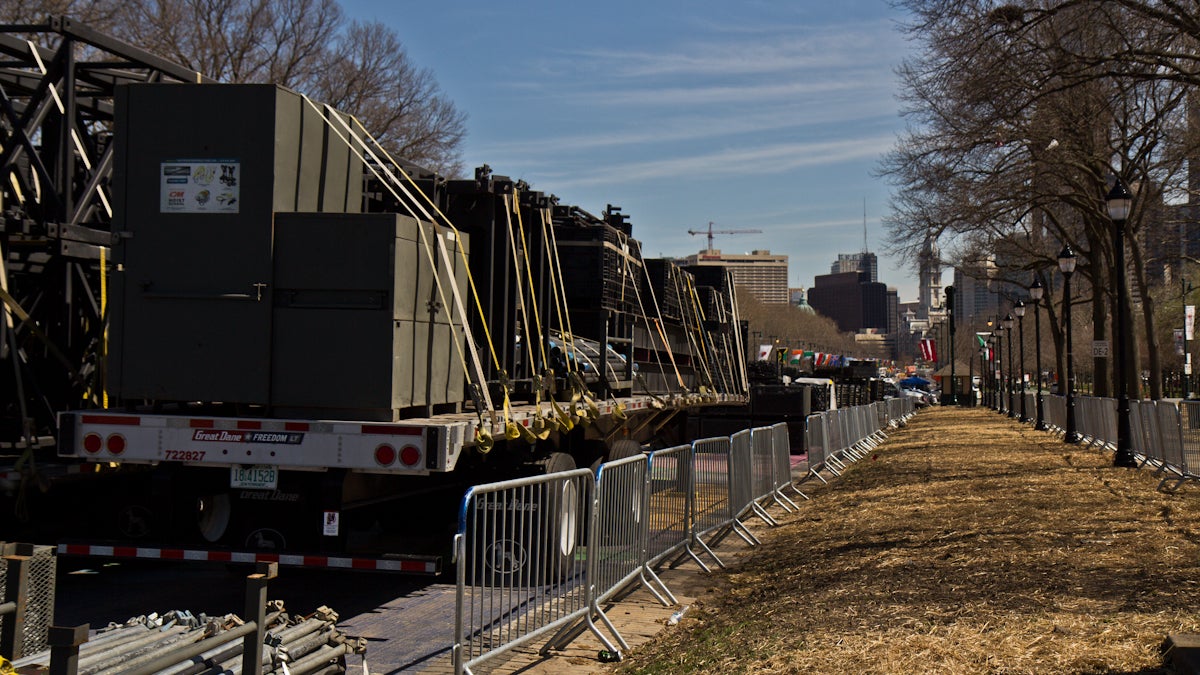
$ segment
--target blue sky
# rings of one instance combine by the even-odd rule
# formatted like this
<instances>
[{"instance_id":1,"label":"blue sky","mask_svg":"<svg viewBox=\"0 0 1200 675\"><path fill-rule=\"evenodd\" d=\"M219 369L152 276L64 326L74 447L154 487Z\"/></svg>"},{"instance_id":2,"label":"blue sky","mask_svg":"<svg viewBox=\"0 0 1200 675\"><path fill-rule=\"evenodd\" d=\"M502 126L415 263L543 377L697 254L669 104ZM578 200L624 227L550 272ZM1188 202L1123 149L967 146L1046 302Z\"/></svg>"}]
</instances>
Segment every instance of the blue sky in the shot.
<instances>
[{"instance_id":1,"label":"blue sky","mask_svg":"<svg viewBox=\"0 0 1200 675\"><path fill-rule=\"evenodd\" d=\"M889 184L874 175L881 154L891 148L904 124L898 113L894 70L910 47L896 28L902 16L884 0L739 2L660 0L588 2L518 0L508 3L461 1L342 0L349 18L378 20L395 29L416 65L430 68L444 91L468 116L464 157L468 168L484 164L599 215L608 203L623 207L647 256L686 255L705 248L705 237L688 235L688 229L762 229L762 234L716 235L715 247L731 253L765 249L789 255L789 285L810 287L816 275L827 273L837 254L863 250L864 200L868 247L880 255L880 280L899 289L902 302L916 299L916 278L911 266L882 254Z\"/></svg>"}]
</instances>

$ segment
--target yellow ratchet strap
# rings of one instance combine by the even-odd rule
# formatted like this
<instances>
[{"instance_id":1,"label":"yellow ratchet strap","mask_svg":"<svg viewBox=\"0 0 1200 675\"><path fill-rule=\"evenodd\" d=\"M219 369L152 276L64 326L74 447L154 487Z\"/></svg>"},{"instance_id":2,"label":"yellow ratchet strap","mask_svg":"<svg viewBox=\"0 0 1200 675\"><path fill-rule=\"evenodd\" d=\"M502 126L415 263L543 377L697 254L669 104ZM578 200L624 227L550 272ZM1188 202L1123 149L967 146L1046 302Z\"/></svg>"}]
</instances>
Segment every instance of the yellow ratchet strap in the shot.
<instances>
[{"instance_id":1,"label":"yellow ratchet strap","mask_svg":"<svg viewBox=\"0 0 1200 675\"><path fill-rule=\"evenodd\" d=\"M482 454L487 454L494 446L495 441L491 434L482 426L477 426L475 433L475 444L476 450Z\"/></svg>"}]
</instances>

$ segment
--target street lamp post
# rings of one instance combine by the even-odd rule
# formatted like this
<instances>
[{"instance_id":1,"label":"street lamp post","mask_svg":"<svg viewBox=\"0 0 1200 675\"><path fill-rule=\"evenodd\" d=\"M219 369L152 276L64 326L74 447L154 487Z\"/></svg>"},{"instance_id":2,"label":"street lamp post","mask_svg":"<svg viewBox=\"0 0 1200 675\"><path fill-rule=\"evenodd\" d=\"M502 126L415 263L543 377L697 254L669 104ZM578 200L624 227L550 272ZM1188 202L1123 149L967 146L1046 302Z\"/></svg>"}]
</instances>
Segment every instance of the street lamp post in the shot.
<instances>
[{"instance_id":1,"label":"street lamp post","mask_svg":"<svg viewBox=\"0 0 1200 675\"><path fill-rule=\"evenodd\" d=\"M1115 362L1114 372L1117 390L1117 434L1114 466L1136 468L1137 464L1131 448L1131 441L1128 367L1132 361L1131 354L1132 340L1129 332L1131 319L1127 293L1127 271L1125 265L1125 223L1132 206L1132 196L1118 177L1106 198L1108 212L1113 224L1114 265L1116 274L1116 294L1117 310L1114 318Z\"/></svg>"},{"instance_id":2,"label":"street lamp post","mask_svg":"<svg viewBox=\"0 0 1200 675\"><path fill-rule=\"evenodd\" d=\"M999 411L999 379L997 375L997 367L995 361L996 350L995 341L995 335L993 330L989 330L987 337L988 355L988 376L990 392L989 405L993 410Z\"/></svg>"},{"instance_id":3,"label":"street lamp post","mask_svg":"<svg viewBox=\"0 0 1200 675\"><path fill-rule=\"evenodd\" d=\"M1189 340L1188 335L1191 330L1192 319L1189 315L1187 297L1193 289L1191 283L1186 279L1181 278L1181 303L1183 307L1184 322L1182 343L1184 359L1182 369L1182 398L1187 399L1191 398L1190 391L1191 359L1188 347Z\"/></svg>"},{"instance_id":4,"label":"street lamp post","mask_svg":"<svg viewBox=\"0 0 1200 675\"><path fill-rule=\"evenodd\" d=\"M1001 324L1006 333L1007 341L1006 349L1008 356L1008 410L1007 414L1011 418L1016 416L1014 401L1014 372L1011 336L1014 320L1011 313L1006 315Z\"/></svg>"},{"instance_id":5,"label":"street lamp post","mask_svg":"<svg viewBox=\"0 0 1200 675\"><path fill-rule=\"evenodd\" d=\"M996 345L995 350L996 363L995 367L996 377L996 412L1003 414L1006 412L1004 407L1005 399L1005 382L1003 364L1003 335L1001 327L998 323L993 333L993 337Z\"/></svg>"},{"instance_id":6,"label":"street lamp post","mask_svg":"<svg viewBox=\"0 0 1200 675\"><path fill-rule=\"evenodd\" d=\"M1034 303L1035 335L1035 365L1036 371L1035 375L1036 383L1035 408L1035 430L1046 430L1043 412L1041 385L1041 361L1040 338L1040 302L1043 297L1045 290L1040 278L1035 280L1030 289L1030 296Z\"/></svg>"},{"instance_id":7,"label":"street lamp post","mask_svg":"<svg viewBox=\"0 0 1200 675\"><path fill-rule=\"evenodd\" d=\"M954 300L955 290L952 285L948 285L945 289L946 301L946 306L949 322L948 338L949 346L950 370L950 392L949 403L952 405L957 405L957 393L956 395L957 383L955 377L955 356L954 352L955 334L955 323Z\"/></svg>"},{"instance_id":8,"label":"street lamp post","mask_svg":"<svg viewBox=\"0 0 1200 675\"><path fill-rule=\"evenodd\" d=\"M1029 420L1026 403L1024 373L1025 363L1023 329L1023 318L1026 312L1026 305L1022 300L1018 300L1013 309L1013 313L1017 318L1019 338L1019 368L1017 373L1020 401L1020 422L1029 422Z\"/></svg>"},{"instance_id":9,"label":"street lamp post","mask_svg":"<svg viewBox=\"0 0 1200 675\"><path fill-rule=\"evenodd\" d=\"M1063 309L1065 329L1065 340L1066 372L1065 383L1060 381L1060 388L1065 385L1066 391L1066 413L1064 441L1068 443L1078 443L1079 437L1076 429L1074 403L1074 377L1072 349L1072 332L1070 286L1070 279L1076 267L1076 259L1073 251L1069 245L1065 245L1058 257L1059 266L1064 278L1063 291Z\"/></svg>"},{"instance_id":10,"label":"street lamp post","mask_svg":"<svg viewBox=\"0 0 1200 675\"><path fill-rule=\"evenodd\" d=\"M981 368L980 373L980 387L981 401L986 397L988 379L987 370L985 366L985 360L988 350L988 344L984 340L984 344L979 347L979 360ZM984 403L986 406L986 401Z\"/></svg>"}]
</instances>

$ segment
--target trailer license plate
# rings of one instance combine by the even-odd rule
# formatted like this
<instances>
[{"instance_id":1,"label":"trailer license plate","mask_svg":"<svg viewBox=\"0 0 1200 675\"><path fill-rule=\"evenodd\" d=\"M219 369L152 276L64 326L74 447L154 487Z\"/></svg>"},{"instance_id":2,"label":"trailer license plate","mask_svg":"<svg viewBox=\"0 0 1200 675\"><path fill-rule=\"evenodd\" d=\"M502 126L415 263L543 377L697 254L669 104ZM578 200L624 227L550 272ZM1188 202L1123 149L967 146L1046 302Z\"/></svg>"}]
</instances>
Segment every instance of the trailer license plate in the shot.
<instances>
[{"instance_id":1,"label":"trailer license plate","mask_svg":"<svg viewBox=\"0 0 1200 675\"><path fill-rule=\"evenodd\" d=\"M251 466L237 466L231 467L231 476L230 483L232 488L253 489L273 489L277 488L278 472L277 467L268 465L255 465Z\"/></svg>"}]
</instances>

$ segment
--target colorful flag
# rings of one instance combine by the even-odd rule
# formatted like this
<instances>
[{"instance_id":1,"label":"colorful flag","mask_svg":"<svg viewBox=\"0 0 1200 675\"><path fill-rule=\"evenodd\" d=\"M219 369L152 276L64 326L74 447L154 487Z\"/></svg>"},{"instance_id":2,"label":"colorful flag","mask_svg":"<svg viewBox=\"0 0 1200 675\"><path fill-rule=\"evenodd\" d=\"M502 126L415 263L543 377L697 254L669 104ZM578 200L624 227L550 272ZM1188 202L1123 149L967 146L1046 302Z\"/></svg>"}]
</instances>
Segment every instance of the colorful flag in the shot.
<instances>
[{"instance_id":1,"label":"colorful flag","mask_svg":"<svg viewBox=\"0 0 1200 675\"><path fill-rule=\"evenodd\" d=\"M936 343L932 338L924 338L919 341L923 359L928 362L937 362Z\"/></svg>"},{"instance_id":2,"label":"colorful flag","mask_svg":"<svg viewBox=\"0 0 1200 675\"><path fill-rule=\"evenodd\" d=\"M759 360L765 360L769 359L773 346L772 344L766 344L760 345L759 354Z\"/></svg>"},{"instance_id":3,"label":"colorful flag","mask_svg":"<svg viewBox=\"0 0 1200 675\"><path fill-rule=\"evenodd\" d=\"M799 365L805 353L803 349L792 349L789 361L789 363Z\"/></svg>"}]
</instances>

